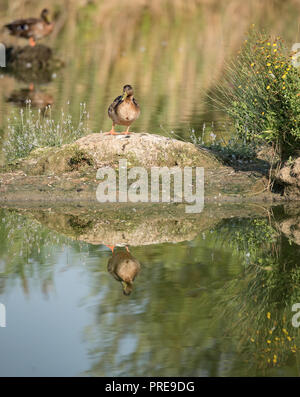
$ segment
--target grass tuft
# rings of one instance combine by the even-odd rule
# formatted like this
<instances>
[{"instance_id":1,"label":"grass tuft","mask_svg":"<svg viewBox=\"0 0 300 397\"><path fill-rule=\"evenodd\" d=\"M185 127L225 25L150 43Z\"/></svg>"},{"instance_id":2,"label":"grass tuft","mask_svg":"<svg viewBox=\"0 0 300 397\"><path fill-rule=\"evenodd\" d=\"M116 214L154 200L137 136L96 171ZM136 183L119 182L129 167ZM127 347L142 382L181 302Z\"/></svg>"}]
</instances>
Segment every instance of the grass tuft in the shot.
<instances>
[{"instance_id":1,"label":"grass tuft","mask_svg":"<svg viewBox=\"0 0 300 397\"><path fill-rule=\"evenodd\" d=\"M64 144L71 143L83 136L91 133L88 124L89 116L84 103L80 103L80 113L78 122L74 123L71 115L61 111L60 119L56 121L52 118L50 105L46 109L44 114L40 110L36 112L32 110L30 103L27 103L26 108L18 111L13 111L8 119L8 130L4 141L3 148L6 161L10 162L20 158L27 157L33 149L47 147L59 147Z\"/></svg>"}]
</instances>

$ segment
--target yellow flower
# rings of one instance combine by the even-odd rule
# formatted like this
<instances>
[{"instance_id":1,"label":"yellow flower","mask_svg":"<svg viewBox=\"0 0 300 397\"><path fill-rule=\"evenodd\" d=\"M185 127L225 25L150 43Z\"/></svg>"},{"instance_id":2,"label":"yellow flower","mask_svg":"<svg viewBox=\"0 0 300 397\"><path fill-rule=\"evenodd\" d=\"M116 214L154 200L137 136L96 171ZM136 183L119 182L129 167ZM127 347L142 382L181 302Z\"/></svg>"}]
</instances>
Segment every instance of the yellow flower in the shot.
<instances>
[{"instance_id":1,"label":"yellow flower","mask_svg":"<svg viewBox=\"0 0 300 397\"><path fill-rule=\"evenodd\" d=\"M262 112L262 115L266 114L264 113L266 112Z\"/></svg>"},{"instance_id":2,"label":"yellow flower","mask_svg":"<svg viewBox=\"0 0 300 397\"><path fill-rule=\"evenodd\" d=\"M270 46L271 45L268 41L267 45Z\"/></svg>"},{"instance_id":3,"label":"yellow flower","mask_svg":"<svg viewBox=\"0 0 300 397\"><path fill-rule=\"evenodd\" d=\"M273 358L273 363L276 364L277 362L277 357L275 354Z\"/></svg>"},{"instance_id":4,"label":"yellow flower","mask_svg":"<svg viewBox=\"0 0 300 397\"><path fill-rule=\"evenodd\" d=\"M267 62L267 66L271 66L271 65L270 61L268 64Z\"/></svg>"},{"instance_id":5,"label":"yellow flower","mask_svg":"<svg viewBox=\"0 0 300 397\"><path fill-rule=\"evenodd\" d=\"M276 47L278 45L275 43L274 42L273 47Z\"/></svg>"},{"instance_id":6,"label":"yellow flower","mask_svg":"<svg viewBox=\"0 0 300 397\"><path fill-rule=\"evenodd\" d=\"M282 79L285 79L286 78L286 74L284 74L283 76L282 74Z\"/></svg>"},{"instance_id":7,"label":"yellow flower","mask_svg":"<svg viewBox=\"0 0 300 397\"><path fill-rule=\"evenodd\" d=\"M267 340L267 343L270 344L271 344L271 340Z\"/></svg>"},{"instance_id":8,"label":"yellow flower","mask_svg":"<svg viewBox=\"0 0 300 397\"><path fill-rule=\"evenodd\" d=\"M277 51L277 49L272 50L274 51L275 54Z\"/></svg>"},{"instance_id":9,"label":"yellow flower","mask_svg":"<svg viewBox=\"0 0 300 397\"><path fill-rule=\"evenodd\" d=\"M293 339L289 336L287 336L287 339L290 341Z\"/></svg>"},{"instance_id":10,"label":"yellow flower","mask_svg":"<svg viewBox=\"0 0 300 397\"><path fill-rule=\"evenodd\" d=\"M267 318L270 319L271 317L271 313L269 311L267 314Z\"/></svg>"},{"instance_id":11,"label":"yellow flower","mask_svg":"<svg viewBox=\"0 0 300 397\"><path fill-rule=\"evenodd\" d=\"M252 341L250 342L254 342L254 338L249 339Z\"/></svg>"},{"instance_id":12,"label":"yellow flower","mask_svg":"<svg viewBox=\"0 0 300 397\"><path fill-rule=\"evenodd\" d=\"M270 85L269 84L266 88L268 91L270 89Z\"/></svg>"},{"instance_id":13,"label":"yellow flower","mask_svg":"<svg viewBox=\"0 0 300 397\"><path fill-rule=\"evenodd\" d=\"M254 65L254 63L250 63L252 64L249 66L253 67Z\"/></svg>"},{"instance_id":14,"label":"yellow flower","mask_svg":"<svg viewBox=\"0 0 300 397\"><path fill-rule=\"evenodd\" d=\"M284 328L282 329L283 333L286 333L284 334L288 335L288 331Z\"/></svg>"}]
</instances>

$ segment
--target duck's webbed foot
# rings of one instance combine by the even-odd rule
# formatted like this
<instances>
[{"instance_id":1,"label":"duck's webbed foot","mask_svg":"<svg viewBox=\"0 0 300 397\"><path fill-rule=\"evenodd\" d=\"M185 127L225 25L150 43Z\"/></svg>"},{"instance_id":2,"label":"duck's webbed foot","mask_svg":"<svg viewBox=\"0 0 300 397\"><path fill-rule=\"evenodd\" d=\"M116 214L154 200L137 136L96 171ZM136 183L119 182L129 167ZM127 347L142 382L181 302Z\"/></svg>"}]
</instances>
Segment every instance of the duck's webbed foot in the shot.
<instances>
[{"instance_id":1,"label":"duck's webbed foot","mask_svg":"<svg viewBox=\"0 0 300 397\"><path fill-rule=\"evenodd\" d=\"M108 132L103 133L105 134L103 135L119 135L119 133L112 130Z\"/></svg>"},{"instance_id":2,"label":"duck's webbed foot","mask_svg":"<svg viewBox=\"0 0 300 397\"><path fill-rule=\"evenodd\" d=\"M31 37L29 39L29 45L32 47L34 47L36 44L35 40Z\"/></svg>"},{"instance_id":3,"label":"duck's webbed foot","mask_svg":"<svg viewBox=\"0 0 300 397\"><path fill-rule=\"evenodd\" d=\"M106 245L106 247L108 247L113 253L114 251L115 246L113 245Z\"/></svg>"},{"instance_id":4,"label":"duck's webbed foot","mask_svg":"<svg viewBox=\"0 0 300 397\"><path fill-rule=\"evenodd\" d=\"M119 133L115 131L114 126L115 125L113 125L110 131L103 134L106 135L119 135Z\"/></svg>"},{"instance_id":5,"label":"duck's webbed foot","mask_svg":"<svg viewBox=\"0 0 300 397\"><path fill-rule=\"evenodd\" d=\"M130 132L129 131L130 126L128 126L126 130L126 131L121 132L122 135L128 135L132 133Z\"/></svg>"}]
</instances>

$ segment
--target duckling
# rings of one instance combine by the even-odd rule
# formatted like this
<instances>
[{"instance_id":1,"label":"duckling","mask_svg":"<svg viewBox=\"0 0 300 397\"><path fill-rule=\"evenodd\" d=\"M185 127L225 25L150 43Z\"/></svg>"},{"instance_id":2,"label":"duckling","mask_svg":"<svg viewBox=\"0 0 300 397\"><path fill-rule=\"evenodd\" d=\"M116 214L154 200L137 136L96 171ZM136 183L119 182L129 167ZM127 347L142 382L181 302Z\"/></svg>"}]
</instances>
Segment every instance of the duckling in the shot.
<instances>
[{"instance_id":1,"label":"duckling","mask_svg":"<svg viewBox=\"0 0 300 397\"><path fill-rule=\"evenodd\" d=\"M129 129L131 124L139 117L140 113L140 107L133 95L134 95L132 86L127 84L123 88L123 95L118 96L108 108L108 114L112 121L112 127L110 131L105 134L114 135L119 135L115 131L115 124L127 126L127 130L121 133L125 135L130 134Z\"/></svg>"},{"instance_id":2,"label":"duckling","mask_svg":"<svg viewBox=\"0 0 300 397\"><path fill-rule=\"evenodd\" d=\"M123 290L124 295L129 296L133 289L133 282L135 278L138 274L141 268L140 264L130 253L126 246L126 251L114 251L114 246L110 246L112 253L112 257L109 259L107 267L108 271L116 280L121 282Z\"/></svg>"},{"instance_id":3,"label":"duckling","mask_svg":"<svg viewBox=\"0 0 300 397\"><path fill-rule=\"evenodd\" d=\"M30 18L17 20L10 23L4 26L10 31L11 35L24 38L29 39L29 43L32 47L36 45L36 41L48 35L53 31L54 25L53 23L49 21L48 16L49 12L48 9L43 9L41 13L40 18Z\"/></svg>"}]
</instances>

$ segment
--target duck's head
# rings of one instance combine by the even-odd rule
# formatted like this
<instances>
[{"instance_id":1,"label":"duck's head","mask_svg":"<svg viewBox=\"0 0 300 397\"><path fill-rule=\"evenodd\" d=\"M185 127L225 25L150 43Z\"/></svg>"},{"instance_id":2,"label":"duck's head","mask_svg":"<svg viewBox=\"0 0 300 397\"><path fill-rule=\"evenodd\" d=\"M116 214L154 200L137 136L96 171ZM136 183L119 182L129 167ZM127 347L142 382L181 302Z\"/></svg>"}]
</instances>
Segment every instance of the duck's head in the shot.
<instances>
[{"instance_id":1,"label":"duck's head","mask_svg":"<svg viewBox=\"0 0 300 397\"><path fill-rule=\"evenodd\" d=\"M124 295L129 296L131 293L133 289L133 286L132 282L128 282L122 281L121 284L122 284L123 292Z\"/></svg>"},{"instance_id":2,"label":"duck's head","mask_svg":"<svg viewBox=\"0 0 300 397\"><path fill-rule=\"evenodd\" d=\"M41 19L42 19L48 24L50 24L49 15L49 10L45 8L45 9L42 10L41 15Z\"/></svg>"},{"instance_id":3,"label":"duck's head","mask_svg":"<svg viewBox=\"0 0 300 397\"><path fill-rule=\"evenodd\" d=\"M134 93L133 90L132 86L127 84L123 88L123 95L122 100L123 100L128 97L132 97Z\"/></svg>"}]
</instances>

